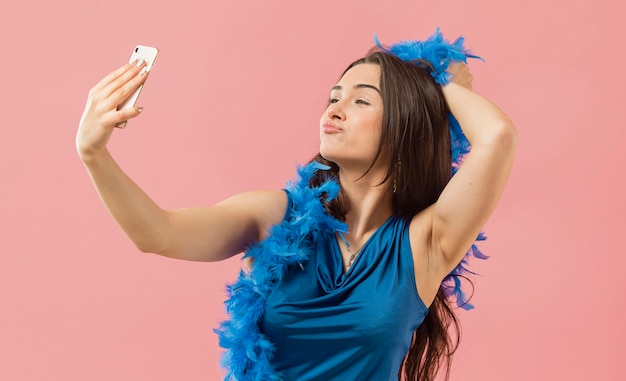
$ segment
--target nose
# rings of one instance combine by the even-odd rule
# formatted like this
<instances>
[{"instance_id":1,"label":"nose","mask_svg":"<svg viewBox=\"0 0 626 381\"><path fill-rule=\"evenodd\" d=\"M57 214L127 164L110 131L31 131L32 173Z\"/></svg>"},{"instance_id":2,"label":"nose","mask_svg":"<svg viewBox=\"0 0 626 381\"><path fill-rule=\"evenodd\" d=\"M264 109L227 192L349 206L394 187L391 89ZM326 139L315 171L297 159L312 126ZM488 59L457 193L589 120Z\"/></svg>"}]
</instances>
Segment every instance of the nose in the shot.
<instances>
[{"instance_id":1,"label":"nose","mask_svg":"<svg viewBox=\"0 0 626 381\"><path fill-rule=\"evenodd\" d=\"M342 101L339 100L333 103L330 103L327 109L327 116L332 120L344 120L345 116L342 105Z\"/></svg>"}]
</instances>

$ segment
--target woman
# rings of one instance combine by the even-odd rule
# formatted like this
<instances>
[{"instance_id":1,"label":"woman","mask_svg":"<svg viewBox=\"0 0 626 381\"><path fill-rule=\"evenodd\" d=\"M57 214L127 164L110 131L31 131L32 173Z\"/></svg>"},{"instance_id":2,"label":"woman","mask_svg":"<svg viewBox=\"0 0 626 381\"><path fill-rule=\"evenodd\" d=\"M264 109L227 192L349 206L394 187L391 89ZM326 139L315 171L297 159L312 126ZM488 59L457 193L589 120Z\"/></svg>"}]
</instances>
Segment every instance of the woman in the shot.
<instances>
[{"instance_id":1,"label":"woman","mask_svg":"<svg viewBox=\"0 0 626 381\"><path fill-rule=\"evenodd\" d=\"M251 247L248 263L255 277L242 274L241 284L233 289L229 311L243 320L221 326L221 345L229 349L227 379L310 380L390 380L402 377L413 380L432 380L441 366L449 374L449 358L456 347L447 326L456 322L440 285L465 256L500 198L512 164L517 135L513 124L494 104L472 91L472 77L465 64L455 63L447 67L453 81L443 86L436 83L426 65L415 65L380 49L350 65L330 92L329 103L320 120L320 154L313 160L329 166L309 167L301 184L288 190L256 191L237 195L211 207L174 210L161 210L117 165L105 147L117 124L139 116L141 108L116 110L131 92L145 81L142 63L125 65L104 78L91 90L77 135L77 149L107 209L140 250L186 260L211 261L226 259ZM452 112L473 147L452 179L448 113ZM283 251L305 252L305 260L292 261L278 272L263 254ZM260 302L252 307L237 297L251 289L247 303ZM340 184L340 192L332 191L333 178ZM248 324L256 329L241 331L241 326ZM312 214L319 203L324 212ZM292 228L304 221L305 230ZM313 196L307 195L311 189L318 189Z\"/></svg>"}]
</instances>

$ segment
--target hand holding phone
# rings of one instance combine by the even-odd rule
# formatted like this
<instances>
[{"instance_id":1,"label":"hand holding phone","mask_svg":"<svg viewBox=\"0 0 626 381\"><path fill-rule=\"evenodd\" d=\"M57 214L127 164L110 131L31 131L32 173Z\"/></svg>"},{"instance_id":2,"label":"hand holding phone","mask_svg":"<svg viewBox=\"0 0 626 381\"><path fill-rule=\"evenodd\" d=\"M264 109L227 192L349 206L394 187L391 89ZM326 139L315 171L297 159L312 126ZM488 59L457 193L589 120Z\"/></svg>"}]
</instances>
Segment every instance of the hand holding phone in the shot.
<instances>
[{"instance_id":1,"label":"hand holding phone","mask_svg":"<svg viewBox=\"0 0 626 381\"><path fill-rule=\"evenodd\" d=\"M141 45L137 45L133 50L131 54L129 62L132 63L136 61L145 61L146 65L144 69L148 72L151 70L154 63L155 62L159 52L157 48ZM134 107L141 92L145 83L143 83L121 104L116 108L119 110ZM122 122L115 126L119 127L124 127L126 122Z\"/></svg>"}]
</instances>

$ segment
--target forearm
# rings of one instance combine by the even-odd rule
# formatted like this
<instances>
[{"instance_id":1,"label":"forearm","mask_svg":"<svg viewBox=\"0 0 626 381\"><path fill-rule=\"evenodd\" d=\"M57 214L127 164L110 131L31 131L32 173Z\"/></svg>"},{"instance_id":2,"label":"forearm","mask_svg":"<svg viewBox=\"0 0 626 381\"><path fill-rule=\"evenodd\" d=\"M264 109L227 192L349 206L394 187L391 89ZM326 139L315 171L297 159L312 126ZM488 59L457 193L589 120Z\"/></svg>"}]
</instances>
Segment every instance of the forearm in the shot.
<instances>
[{"instance_id":1,"label":"forearm","mask_svg":"<svg viewBox=\"0 0 626 381\"><path fill-rule=\"evenodd\" d=\"M443 93L450 109L452 113L459 123L465 135L474 148L482 146L499 146L499 148L506 148L511 145L514 147L516 140L516 133L514 125L510 120L497 106L487 99L476 93L456 83L453 82L442 87Z\"/></svg>"},{"instance_id":2,"label":"forearm","mask_svg":"<svg viewBox=\"0 0 626 381\"><path fill-rule=\"evenodd\" d=\"M113 159L108 150L104 149L96 154L80 154L81 158L102 201L109 212L123 230L141 251L158 253L166 249L171 240L172 232L172 223L170 215L162 209L140 188L126 175Z\"/></svg>"}]
</instances>

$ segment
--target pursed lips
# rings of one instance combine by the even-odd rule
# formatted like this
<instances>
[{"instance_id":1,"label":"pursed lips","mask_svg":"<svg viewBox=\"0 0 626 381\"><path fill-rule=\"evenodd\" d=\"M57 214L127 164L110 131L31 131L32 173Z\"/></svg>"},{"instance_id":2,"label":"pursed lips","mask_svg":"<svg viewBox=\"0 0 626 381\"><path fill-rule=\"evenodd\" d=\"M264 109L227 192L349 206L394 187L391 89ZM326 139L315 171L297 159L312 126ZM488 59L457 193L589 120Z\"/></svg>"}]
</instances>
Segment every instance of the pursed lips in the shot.
<instances>
[{"instance_id":1,"label":"pursed lips","mask_svg":"<svg viewBox=\"0 0 626 381\"><path fill-rule=\"evenodd\" d=\"M343 129L336 124L332 122L328 121L329 122L324 122L322 126L322 130L324 133L331 134L343 132Z\"/></svg>"}]
</instances>

